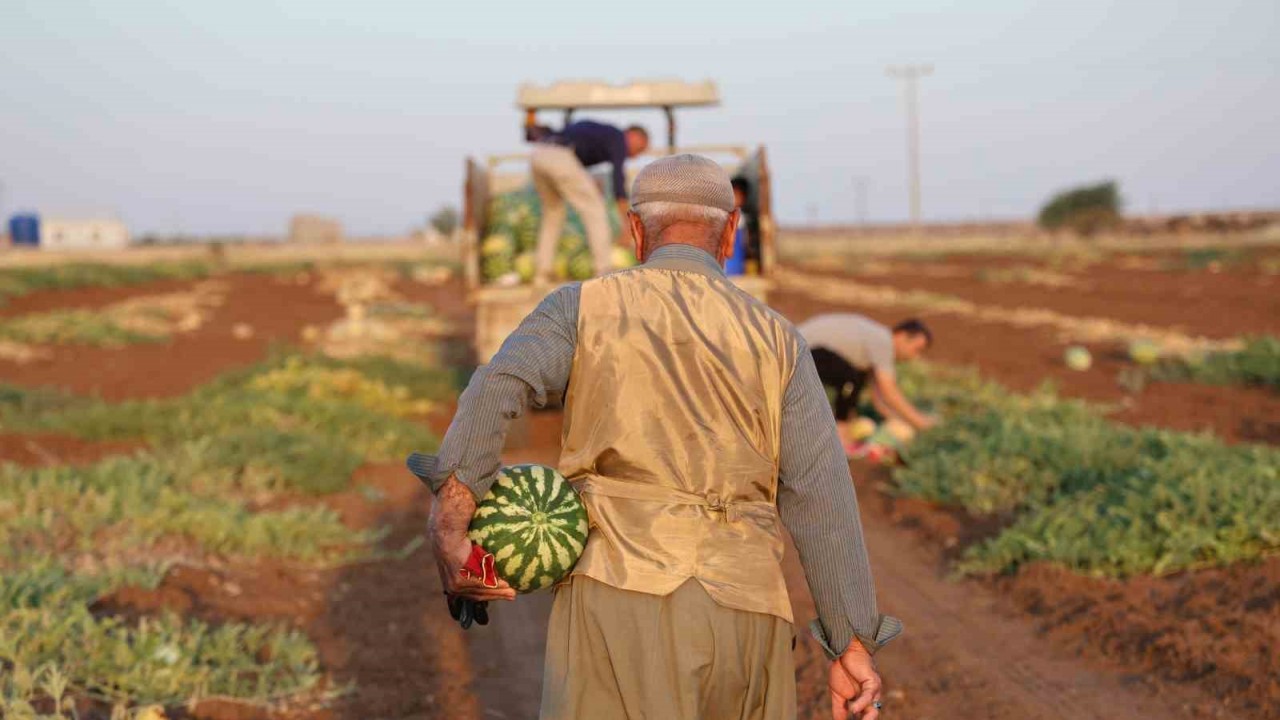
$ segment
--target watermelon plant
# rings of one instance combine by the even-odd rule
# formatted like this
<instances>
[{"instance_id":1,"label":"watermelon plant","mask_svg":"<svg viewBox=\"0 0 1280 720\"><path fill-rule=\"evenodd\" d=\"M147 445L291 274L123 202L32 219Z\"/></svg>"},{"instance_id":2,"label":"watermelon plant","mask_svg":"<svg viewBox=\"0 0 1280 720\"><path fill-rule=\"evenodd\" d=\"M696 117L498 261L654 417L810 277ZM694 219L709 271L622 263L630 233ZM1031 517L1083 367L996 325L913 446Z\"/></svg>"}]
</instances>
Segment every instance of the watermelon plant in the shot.
<instances>
[{"instance_id":1,"label":"watermelon plant","mask_svg":"<svg viewBox=\"0 0 1280 720\"><path fill-rule=\"evenodd\" d=\"M1217 385L1243 385L1267 387L1273 390L1280 390L1280 338L1272 336L1260 336L1245 339L1244 345L1240 350L1228 352L1216 352L1190 357L1167 359L1158 363L1151 370L1152 378L1158 380L1203 383Z\"/></svg>"},{"instance_id":2,"label":"watermelon plant","mask_svg":"<svg viewBox=\"0 0 1280 720\"><path fill-rule=\"evenodd\" d=\"M127 265L84 263L70 263L41 267L5 268L0 270L0 305L9 299L42 290L69 289L94 286L111 287L135 285L162 280L192 280L206 277L211 274L212 268L208 263L196 261L166 263L153 263L145 265Z\"/></svg>"},{"instance_id":3,"label":"watermelon plant","mask_svg":"<svg viewBox=\"0 0 1280 720\"><path fill-rule=\"evenodd\" d=\"M919 436L906 451L910 463L893 473L898 492L963 507L973 514L1004 518L1009 525L1000 534L967 550L959 568L967 572L1011 571L1028 561L1050 561L1090 574L1121 576L1140 573L1160 573L1258 558L1280 552L1280 450L1258 446L1228 446L1213 437L1148 428L1136 429L1110 421L1095 407L1057 397L1049 387L1029 395L1015 395L970 373L944 372L932 367L905 368L901 376L906 391L934 402L947 420Z\"/></svg>"},{"instance_id":4,"label":"watermelon plant","mask_svg":"<svg viewBox=\"0 0 1280 720\"><path fill-rule=\"evenodd\" d=\"M37 717L30 710L66 696L69 702L91 695L124 707L136 703L178 704L209 693L262 701L313 689L321 677L314 646L302 633L267 624L222 623L215 626L165 613L136 623L97 615L88 607L97 598L126 584L153 589L172 562L247 561L258 558L305 564L343 562L366 554L380 534L350 530L335 511L322 505L296 503L298 491L320 495L348 488L354 468L370 458L398 459L411 449L431 448L436 442L420 423L431 399L452 391L454 379L445 372L382 358L340 361L286 353L256 367L234 371L179 398L111 403L53 392L0 386L0 424L8 431L42 428L89 438L143 438L151 448L85 465L28 468L0 464L0 717Z\"/></svg>"}]
</instances>

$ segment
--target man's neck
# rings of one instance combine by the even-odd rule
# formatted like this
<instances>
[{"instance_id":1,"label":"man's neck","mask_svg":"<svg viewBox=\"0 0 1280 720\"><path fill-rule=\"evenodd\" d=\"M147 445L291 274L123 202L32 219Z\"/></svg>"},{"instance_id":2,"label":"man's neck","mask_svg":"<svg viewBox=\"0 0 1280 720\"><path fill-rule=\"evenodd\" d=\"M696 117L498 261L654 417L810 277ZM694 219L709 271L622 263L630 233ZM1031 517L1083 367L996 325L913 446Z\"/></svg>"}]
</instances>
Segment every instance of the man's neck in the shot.
<instances>
[{"instance_id":1,"label":"man's neck","mask_svg":"<svg viewBox=\"0 0 1280 720\"><path fill-rule=\"evenodd\" d=\"M676 243L665 243L649 252L645 262L645 266L696 272L709 275L724 275L723 269L717 261L715 257L699 246Z\"/></svg>"}]
</instances>

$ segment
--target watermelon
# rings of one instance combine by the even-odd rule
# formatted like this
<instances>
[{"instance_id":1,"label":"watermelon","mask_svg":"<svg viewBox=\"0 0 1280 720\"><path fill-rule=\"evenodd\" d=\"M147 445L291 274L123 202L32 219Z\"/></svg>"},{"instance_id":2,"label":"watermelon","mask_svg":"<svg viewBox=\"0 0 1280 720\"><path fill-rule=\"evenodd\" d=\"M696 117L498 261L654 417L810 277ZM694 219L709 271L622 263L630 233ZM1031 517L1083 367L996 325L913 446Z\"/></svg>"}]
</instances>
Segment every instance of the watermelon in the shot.
<instances>
[{"instance_id":1,"label":"watermelon","mask_svg":"<svg viewBox=\"0 0 1280 720\"><path fill-rule=\"evenodd\" d=\"M487 257L514 254L515 246L514 240L507 233L493 233L484 239L481 245L481 255Z\"/></svg>"},{"instance_id":2,"label":"watermelon","mask_svg":"<svg viewBox=\"0 0 1280 720\"><path fill-rule=\"evenodd\" d=\"M612 248L611 257L612 266L616 269L630 268L638 264L635 256L631 250L616 245Z\"/></svg>"},{"instance_id":3,"label":"watermelon","mask_svg":"<svg viewBox=\"0 0 1280 720\"><path fill-rule=\"evenodd\" d=\"M541 201L532 183L521 188L494 196L490 202L487 224L489 234L481 244L481 274L485 282L507 281L514 269L520 276L522 282L529 282L533 276L523 270L519 256L525 253L535 252L542 213ZM555 260L558 279L587 279L595 273L593 264L588 272L584 272L584 265L574 263L577 257L587 251L584 226L576 211L568 207L563 231L558 239ZM605 202L611 235L616 236L622 228L622 220L613 202ZM614 260L615 267L629 267L635 264L634 257L627 261L617 255ZM611 197L610 182L606 176L604 197Z\"/></svg>"},{"instance_id":4,"label":"watermelon","mask_svg":"<svg viewBox=\"0 0 1280 720\"><path fill-rule=\"evenodd\" d=\"M1150 340L1140 339L1132 342L1129 346L1129 356L1135 362L1142 365L1150 365L1156 363L1160 358L1162 354L1162 349L1160 345Z\"/></svg>"},{"instance_id":5,"label":"watermelon","mask_svg":"<svg viewBox=\"0 0 1280 720\"><path fill-rule=\"evenodd\" d=\"M590 252L585 250L570 258L568 269L570 277L575 280L586 280L592 278L595 273L595 265L593 256Z\"/></svg>"},{"instance_id":6,"label":"watermelon","mask_svg":"<svg viewBox=\"0 0 1280 720\"><path fill-rule=\"evenodd\" d=\"M570 231L561 237L558 242L557 251L566 256L571 256L579 253L587 249L587 245L585 235L578 231Z\"/></svg>"},{"instance_id":7,"label":"watermelon","mask_svg":"<svg viewBox=\"0 0 1280 720\"><path fill-rule=\"evenodd\" d=\"M1092 363L1092 358L1088 349L1081 346L1072 346L1067 349L1064 354L1064 361L1068 368L1081 372L1089 370Z\"/></svg>"},{"instance_id":8,"label":"watermelon","mask_svg":"<svg viewBox=\"0 0 1280 720\"><path fill-rule=\"evenodd\" d=\"M478 505L469 529L469 537L495 556L497 573L518 592L525 593L547 588L567 576L584 549L588 531L587 513L572 486L555 469L539 465L517 465L502 468L486 496Z\"/></svg>"},{"instance_id":9,"label":"watermelon","mask_svg":"<svg viewBox=\"0 0 1280 720\"><path fill-rule=\"evenodd\" d=\"M515 270L518 274L521 282L528 283L533 279L536 272L536 260L533 252L524 252L517 256L514 263Z\"/></svg>"},{"instance_id":10,"label":"watermelon","mask_svg":"<svg viewBox=\"0 0 1280 720\"><path fill-rule=\"evenodd\" d=\"M851 424L849 428L850 437L856 441L866 439L875 433L877 429L877 423L872 419L865 417L857 417Z\"/></svg>"}]
</instances>

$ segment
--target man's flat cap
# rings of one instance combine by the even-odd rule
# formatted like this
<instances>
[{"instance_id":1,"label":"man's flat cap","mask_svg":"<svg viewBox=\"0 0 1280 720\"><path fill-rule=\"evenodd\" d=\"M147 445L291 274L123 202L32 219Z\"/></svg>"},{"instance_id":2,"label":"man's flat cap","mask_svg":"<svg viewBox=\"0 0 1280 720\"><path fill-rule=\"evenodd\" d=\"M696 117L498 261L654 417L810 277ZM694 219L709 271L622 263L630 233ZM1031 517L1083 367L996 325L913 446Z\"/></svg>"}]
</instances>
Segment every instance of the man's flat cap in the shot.
<instances>
[{"instance_id":1,"label":"man's flat cap","mask_svg":"<svg viewBox=\"0 0 1280 720\"><path fill-rule=\"evenodd\" d=\"M718 163L705 157L691 154L679 154L658 159L641 170L635 180L631 195L632 205L637 207L648 202L671 202L705 206L731 212L735 209L735 201L730 176Z\"/></svg>"}]
</instances>

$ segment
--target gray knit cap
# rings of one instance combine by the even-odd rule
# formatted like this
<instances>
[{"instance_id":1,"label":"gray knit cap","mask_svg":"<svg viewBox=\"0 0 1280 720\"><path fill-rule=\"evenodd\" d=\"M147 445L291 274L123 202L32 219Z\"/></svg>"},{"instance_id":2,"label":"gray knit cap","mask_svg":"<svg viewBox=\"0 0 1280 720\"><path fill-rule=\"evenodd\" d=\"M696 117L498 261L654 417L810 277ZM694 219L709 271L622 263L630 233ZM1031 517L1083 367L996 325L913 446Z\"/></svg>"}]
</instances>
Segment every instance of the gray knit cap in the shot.
<instances>
[{"instance_id":1,"label":"gray knit cap","mask_svg":"<svg viewBox=\"0 0 1280 720\"><path fill-rule=\"evenodd\" d=\"M649 202L672 202L706 206L732 212L736 206L730 176L718 163L705 157L691 154L679 154L658 159L641 170L634 181L631 205L636 207Z\"/></svg>"}]
</instances>

